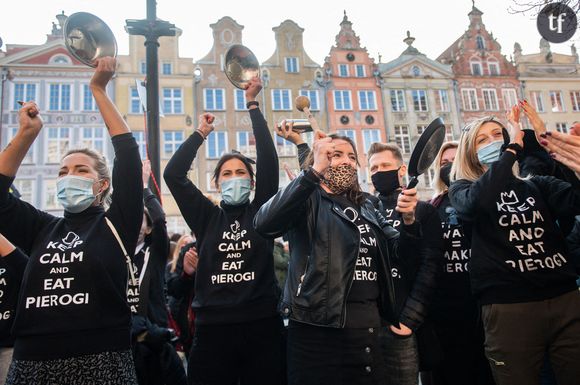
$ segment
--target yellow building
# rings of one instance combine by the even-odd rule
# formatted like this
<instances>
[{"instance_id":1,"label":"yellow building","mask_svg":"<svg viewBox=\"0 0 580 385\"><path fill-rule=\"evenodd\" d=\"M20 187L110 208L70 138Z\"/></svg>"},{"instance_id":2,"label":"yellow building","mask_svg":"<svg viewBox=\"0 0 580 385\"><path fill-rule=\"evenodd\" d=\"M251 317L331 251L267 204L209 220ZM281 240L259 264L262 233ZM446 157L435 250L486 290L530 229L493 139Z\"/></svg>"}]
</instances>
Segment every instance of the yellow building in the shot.
<instances>
[{"instance_id":1,"label":"yellow building","mask_svg":"<svg viewBox=\"0 0 580 385\"><path fill-rule=\"evenodd\" d=\"M161 175L168 160L179 146L195 128L193 93L193 59L180 57L178 44L181 30L177 30L177 35L173 37L160 37L159 42L159 71L160 109L162 113L160 120L160 141ZM146 49L144 45L144 37L130 35L129 55L119 55L117 74L115 80L115 102L122 115L123 114L139 144L142 159L146 158L147 145L145 132L146 118L139 96L138 86L146 79ZM167 217L168 233L178 232L182 233L188 229L173 199L163 181L157 181L161 189L163 204Z\"/></svg>"},{"instance_id":2,"label":"yellow building","mask_svg":"<svg viewBox=\"0 0 580 385\"><path fill-rule=\"evenodd\" d=\"M540 52L523 56L521 46L516 42L514 46L514 58L525 97L536 109L545 123L548 130L557 130L566 133L575 121L580 121L580 67L578 54L574 45L571 46L571 55L560 54L551 52L549 43L543 39L540 42Z\"/></svg>"}]
</instances>

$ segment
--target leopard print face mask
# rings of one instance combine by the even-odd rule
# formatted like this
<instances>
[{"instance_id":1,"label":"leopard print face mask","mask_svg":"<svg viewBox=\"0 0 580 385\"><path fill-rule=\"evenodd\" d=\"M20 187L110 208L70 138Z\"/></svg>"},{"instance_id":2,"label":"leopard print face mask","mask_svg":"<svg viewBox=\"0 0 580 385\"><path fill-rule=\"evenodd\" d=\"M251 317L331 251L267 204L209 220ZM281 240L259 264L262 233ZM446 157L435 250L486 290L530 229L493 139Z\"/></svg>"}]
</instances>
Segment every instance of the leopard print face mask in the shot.
<instances>
[{"instance_id":1,"label":"leopard print face mask","mask_svg":"<svg viewBox=\"0 0 580 385\"><path fill-rule=\"evenodd\" d=\"M325 175L324 182L333 194L341 194L346 191L350 189L356 181L357 171L355 168L348 164L343 164L335 167L331 166L327 169Z\"/></svg>"}]
</instances>

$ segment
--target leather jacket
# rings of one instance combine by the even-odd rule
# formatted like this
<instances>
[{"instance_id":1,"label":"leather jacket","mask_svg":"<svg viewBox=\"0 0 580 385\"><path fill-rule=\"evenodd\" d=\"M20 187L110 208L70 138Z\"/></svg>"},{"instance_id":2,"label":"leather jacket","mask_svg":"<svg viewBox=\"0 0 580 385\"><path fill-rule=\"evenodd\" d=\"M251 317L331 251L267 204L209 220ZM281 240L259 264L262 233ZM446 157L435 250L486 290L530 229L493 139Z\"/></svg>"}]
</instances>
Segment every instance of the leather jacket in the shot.
<instances>
[{"instance_id":1,"label":"leather jacket","mask_svg":"<svg viewBox=\"0 0 580 385\"><path fill-rule=\"evenodd\" d=\"M333 202L319 186L319 178L311 171L304 171L285 188L280 191L260 208L254 219L254 225L258 233L268 237L278 237L285 233L290 245L290 262L281 307L282 313L293 320L319 326L342 328L346 321L346 303L353 279L359 249L360 235L357 227L346 216L340 206ZM382 318L398 326L395 304L395 293L390 264L390 258L394 258L398 249L412 248L413 244L420 243L420 227L418 223L405 227L402 234L393 229L367 199L360 208L360 214L374 229L377 234L382 234L377 245L379 250L377 263L378 283L380 288L379 309Z\"/></svg>"}]
</instances>

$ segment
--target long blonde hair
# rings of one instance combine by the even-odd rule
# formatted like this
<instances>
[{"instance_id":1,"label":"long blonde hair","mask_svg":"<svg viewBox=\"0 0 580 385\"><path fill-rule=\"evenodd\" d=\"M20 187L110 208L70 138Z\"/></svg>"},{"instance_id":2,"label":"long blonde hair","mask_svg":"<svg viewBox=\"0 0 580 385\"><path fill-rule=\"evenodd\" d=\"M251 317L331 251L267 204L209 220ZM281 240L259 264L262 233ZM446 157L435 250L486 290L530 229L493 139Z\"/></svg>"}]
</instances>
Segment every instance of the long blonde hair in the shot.
<instances>
[{"instance_id":1,"label":"long blonde hair","mask_svg":"<svg viewBox=\"0 0 580 385\"><path fill-rule=\"evenodd\" d=\"M188 242L187 241L188 239L192 239L192 235L186 234L180 237L177 242L176 246L174 250L173 257L171 263L171 267L170 271L173 273L175 272L177 263L178 261L181 250Z\"/></svg>"},{"instance_id":2,"label":"long blonde hair","mask_svg":"<svg viewBox=\"0 0 580 385\"><path fill-rule=\"evenodd\" d=\"M488 116L474 120L469 123L463 128L454 162L450 174L450 181L454 181L462 179L474 182L484 174L486 170L479 161L476 149L476 143L477 133L484 124L492 122L498 124L503 128L506 127L493 116ZM512 170L515 177L519 177L519 168L516 161Z\"/></svg>"},{"instance_id":3,"label":"long blonde hair","mask_svg":"<svg viewBox=\"0 0 580 385\"><path fill-rule=\"evenodd\" d=\"M440 173L441 167L440 162L441 164L441 159L446 150L453 149L457 149L459 145L457 141L451 141L449 142L445 142L442 146L437 155L434 162L434 182L435 195L439 195L446 191L449 187L442 181Z\"/></svg>"}]
</instances>

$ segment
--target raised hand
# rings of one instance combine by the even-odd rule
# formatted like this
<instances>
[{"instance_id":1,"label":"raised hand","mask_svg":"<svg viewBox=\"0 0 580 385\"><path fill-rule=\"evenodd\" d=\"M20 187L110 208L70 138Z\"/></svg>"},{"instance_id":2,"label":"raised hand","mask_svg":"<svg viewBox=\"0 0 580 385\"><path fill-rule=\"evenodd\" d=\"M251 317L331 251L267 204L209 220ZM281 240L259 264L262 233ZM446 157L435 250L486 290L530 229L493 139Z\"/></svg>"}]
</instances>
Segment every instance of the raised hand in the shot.
<instances>
[{"instance_id":1,"label":"raised hand","mask_svg":"<svg viewBox=\"0 0 580 385\"><path fill-rule=\"evenodd\" d=\"M93 75L90 82L90 87L93 89L105 90L108 83L112 78L115 72L116 68L116 59L111 57L104 57L96 60L97 66Z\"/></svg>"},{"instance_id":2,"label":"raised hand","mask_svg":"<svg viewBox=\"0 0 580 385\"><path fill-rule=\"evenodd\" d=\"M335 146L332 142L332 138L328 137L326 134L321 131L315 131L315 139L313 143L313 153L314 161L313 168L317 173L323 174L331 164L331 160L335 150Z\"/></svg>"},{"instance_id":3,"label":"raised hand","mask_svg":"<svg viewBox=\"0 0 580 385\"><path fill-rule=\"evenodd\" d=\"M541 136L540 142L550 153L552 157L577 173L580 173L580 137L561 133L557 131L547 132Z\"/></svg>"},{"instance_id":4,"label":"raised hand","mask_svg":"<svg viewBox=\"0 0 580 385\"><path fill-rule=\"evenodd\" d=\"M260 78L258 77L253 77L246 85L245 92L246 100L249 101L254 101L262 89L262 83Z\"/></svg>"},{"instance_id":5,"label":"raised hand","mask_svg":"<svg viewBox=\"0 0 580 385\"><path fill-rule=\"evenodd\" d=\"M418 200L416 187L412 189L404 189L399 195L397 200L396 211L401 213L403 220L406 225L412 225L415 221L415 212Z\"/></svg>"},{"instance_id":6,"label":"raised hand","mask_svg":"<svg viewBox=\"0 0 580 385\"><path fill-rule=\"evenodd\" d=\"M22 133L28 136L29 135L35 138L38 134L43 126L43 121L39 114L39 109L37 104L33 101L28 101L30 102L23 103L19 111L19 128Z\"/></svg>"},{"instance_id":7,"label":"raised hand","mask_svg":"<svg viewBox=\"0 0 580 385\"><path fill-rule=\"evenodd\" d=\"M215 121L215 117L213 114L209 113L205 113L201 115L200 115L198 123L199 125L197 129L197 130L205 139L215 128L215 127L213 123Z\"/></svg>"},{"instance_id":8,"label":"raised hand","mask_svg":"<svg viewBox=\"0 0 580 385\"><path fill-rule=\"evenodd\" d=\"M529 121L533 128L537 136L538 136L546 132L546 128L544 123L535 109L525 100L521 100L519 104Z\"/></svg>"},{"instance_id":9,"label":"raised hand","mask_svg":"<svg viewBox=\"0 0 580 385\"><path fill-rule=\"evenodd\" d=\"M281 137L291 142L296 145L303 144L304 142L301 135L293 130L293 122L288 122L284 120L279 124L281 125L276 125L276 134Z\"/></svg>"},{"instance_id":10,"label":"raised hand","mask_svg":"<svg viewBox=\"0 0 580 385\"><path fill-rule=\"evenodd\" d=\"M185 253L184 258L183 268L185 273L190 276L194 274L197 269L198 261L199 260L196 248L192 247Z\"/></svg>"}]
</instances>

